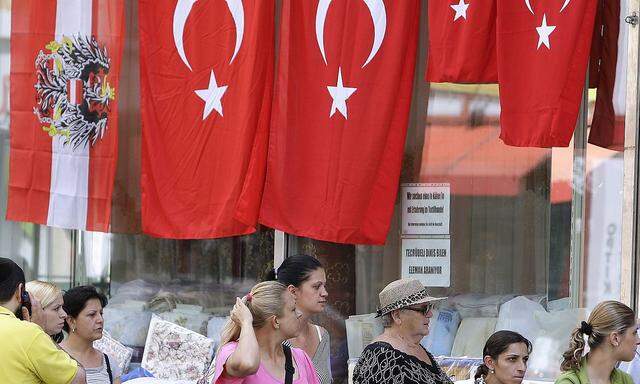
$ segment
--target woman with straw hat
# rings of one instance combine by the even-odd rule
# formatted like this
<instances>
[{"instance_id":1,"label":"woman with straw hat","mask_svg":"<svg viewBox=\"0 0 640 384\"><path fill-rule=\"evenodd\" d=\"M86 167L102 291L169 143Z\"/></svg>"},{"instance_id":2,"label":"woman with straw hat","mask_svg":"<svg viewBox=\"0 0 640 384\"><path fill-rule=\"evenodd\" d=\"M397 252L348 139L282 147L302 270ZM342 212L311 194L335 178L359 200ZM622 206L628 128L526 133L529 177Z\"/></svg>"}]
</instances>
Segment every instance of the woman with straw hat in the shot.
<instances>
[{"instance_id":1,"label":"woman with straw hat","mask_svg":"<svg viewBox=\"0 0 640 384\"><path fill-rule=\"evenodd\" d=\"M400 279L390 283L379 294L380 304L378 315L382 320L385 329L383 333L365 348L354 370L353 383L358 384L381 384L394 383L417 384L450 384L451 380L439 367L430 353L420 345L420 340L429 333L429 323L432 316L432 310L435 304L444 299L430 296L420 281L416 279Z\"/></svg>"}]
</instances>

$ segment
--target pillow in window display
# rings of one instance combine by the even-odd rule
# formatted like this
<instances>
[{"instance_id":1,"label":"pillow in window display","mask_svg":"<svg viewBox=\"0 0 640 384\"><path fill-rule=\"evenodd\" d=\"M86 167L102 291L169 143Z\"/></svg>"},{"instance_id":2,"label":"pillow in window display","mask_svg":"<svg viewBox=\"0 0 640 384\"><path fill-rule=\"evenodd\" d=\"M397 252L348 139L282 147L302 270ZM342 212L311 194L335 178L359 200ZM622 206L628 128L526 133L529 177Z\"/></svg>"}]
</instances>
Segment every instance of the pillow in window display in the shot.
<instances>
[{"instance_id":1,"label":"pillow in window display","mask_svg":"<svg viewBox=\"0 0 640 384\"><path fill-rule=\"evenodd\" d=\"M431 353L435 356L450 356L455 339L457 331L461 321L459 313L455 309L449 308L443 308L439 310L434 310L429 329L429 334L422 340L421 344Z\"/></svg>"},{"instance_id":2,"label":"pillow in window display","mask_svg":"<svg viewBox=\"0 0 640 384\"><path fill-rule=\"evenodd\" d=\"M112 305L110 302L110 305L104 308L104 328L108 331L110 335L121 343L128 346L135 347L143 347L145 343L151 319L152 313L139 308L123 304Z\"/></svg>"},{"instance_id":3,"label":"pillow in window display","mask_svg":"<svg viewBox=\"0 0 640 384\"><path fill-rule=\"evenodd\" d=\"M501 306L496 327L496 331L501 330L509 330L517 332L532 342L534 340L541 328L533 315L536 311L547 312L542 305L523 296L519 296L505 303Z\"/></svg>"},{"instance_id":4,"label":"pillow in window display","mask_svg":"<svg viewBox=\"0 0 640 384\"><path fill-rule=\"evenodd\" d=\"M193 331L164 320L154 314L151 321L141 365L145 369L149 371L157 378L179 380L198 380L208 367L212 359L213 340Z\"/></svg>"},{"instance_id":5,"label":"pillow in window display","mask_svg":"<svg viewBox=\"0 0 640 384\"><path fill-rule=\"evenodd\" d=\"M93 342L94 348L116 359L120 372L126 373L132 357L133 349L127 347L112 337L107 331L103 331L103 337L100 339Z\"/></svg>"},{"instance_id":6,"label":"pillow in window display","mask_svg":"<svg viewBox=\"0 0 640 384\"><path fill-rule=\"evenodd\" d=\"M497 295L475 294L461 294L448 298L447 303L456 309L462 319L470 317L498 317L501 305L515 297L517 295Z\"/></svg>"},{"instance_id":7,"label":"pillow in window display","mask_svg":"<svg viewBox=\"0 0 640 384\"><path fill-rule=\"evenodd\" d=\"M160 289L159 285L141 279L137 279L118 285L116 288L117 283L113 283L113 291L115 292L109 300L109 304L122 304L128 302L136 301L146 303L157 294Z\"/></svg>"},{"instance_id":8,"label":"pillow in window display","mask_svg":"<svg viewBox=\"0 0 640 384\"><path fill-rule=\"evenodd\" d=\"M494 333L497 320L496 318L464 318L458 328L451 352L451 356L460 357L481 358L484 345L487 339Z\"/></svg>"},{"instance_id":9,"label":"pillow in window display","mask_svg":"<svg viewBox=\"0 0 640 384\"><path fill-rule=\"evenodd\" d=\"M181 326L202 335L207 335L207 325L211 315L201 312L183 311L179 309L175 309L174 311L157 314L162 319Z\"/></svg>"},{"instance_id":10,"label":"pillow in window display","mask_svg":"<svg viewBox=\"0 0 640 384\"><path fill-rule=\"evenodd\" d=\"M532 340L533 346L533 350L529 360L528 367L527 376L533 378L541 378L552 379L557 377L560 373L558 362L562 360L562 355L568 344L571 333L587 316L585 309L571 309L553 312L539 311L532 313L539 327L539 331L535 340Z\"/></svg>"}]
</instances>

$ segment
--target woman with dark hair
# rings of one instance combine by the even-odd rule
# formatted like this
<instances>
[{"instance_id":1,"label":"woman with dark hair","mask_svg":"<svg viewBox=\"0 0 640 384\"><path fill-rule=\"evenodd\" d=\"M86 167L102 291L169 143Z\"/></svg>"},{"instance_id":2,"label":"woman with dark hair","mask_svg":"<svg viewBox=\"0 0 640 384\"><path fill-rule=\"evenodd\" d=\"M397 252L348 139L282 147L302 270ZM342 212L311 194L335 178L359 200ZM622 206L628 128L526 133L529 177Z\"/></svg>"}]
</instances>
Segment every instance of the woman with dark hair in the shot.
<instances>
[{"instance_id":1,"label":"woman with dark hair","mask_svg":"<svg viewBox=\"0 0 640 384\"><path fill-rule=\"evenodd\" d=\"M488 338L483 349L483 363L475 373L475 384L519 384L523 381L527 368L527 364L532 347L530 341L518 333L506 330L496 332Z\"/></svg>"},{"instance_id":2,"label":"woman with dark hair","mask_svg":"<svg viewBox=\"0 0 640 384\"><path fill-rule=\"evenodd\" d=\"M332 382L330 359L330 336L326 329L314 324L310 321L311 317L323 312L325 308L328 294L326 288L326 275L321 263L314 257L304 254L300 254L286 258L276 271L272 271L267 280L276 280L288 287L289 292L295 297L298 310L302 313L300 334L287 342L290 346L302 349L311 357L321 384L328 384Z\"/></svg>"},{"instance_id":3,"label":"woman with dark hair","mask_svg":"<svg viewBox=\"0 0 640 384\"><path fill-rule=\"evenodd\" d=\"M119 370L117 361L103 353L93 347L93 342L102 338L104 322L103 317L103 309L107 304L107 298L91 286L80 286L68 290L63 297L63 307L67 315L64 329L69 335L59 346L85 368L87 384L107 384L120 383L121 372Z\"/></svg>"},{"instance_id":4,"label":"woman with dark hair","mask_svg":"<svg viewBox=\"0 0 640 384\"><path fill-rule=\"evenodd\" d=\"M633 384L632 376L616 368L619 361L630 361L634 359L637 346L640 342L635 314L631 308L617 301L605 301L598 304L591 313L587 322L583 321L573 332L569 348L563 355L564 360L561 365L561 370L565 372L556 380L555 384L597 384L601 383L614 384ZM584 354L588 345L588 353Z\"/></svg>"}]
</instances>

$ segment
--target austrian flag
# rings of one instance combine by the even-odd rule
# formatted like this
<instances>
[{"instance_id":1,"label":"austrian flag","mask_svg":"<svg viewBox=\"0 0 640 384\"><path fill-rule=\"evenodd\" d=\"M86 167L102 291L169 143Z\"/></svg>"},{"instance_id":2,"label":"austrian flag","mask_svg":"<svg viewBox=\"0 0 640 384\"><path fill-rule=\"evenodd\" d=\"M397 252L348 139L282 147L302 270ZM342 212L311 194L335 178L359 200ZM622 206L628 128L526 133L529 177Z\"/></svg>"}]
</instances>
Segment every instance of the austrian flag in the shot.
<instances>
[{"instance_id":1,"label":"austrian flag","mask_svg":"<svg viewBox=\"0 0 640 384\"><path fill-rule=\"evenodd\" d=\"M64 228L109 231L111 203L117 156L117 91L124 27L124 13L123 0L21 0L12 2L10 109L11 120L10 135L10 167L7 215L8 220L24 221Z\"/></svg>"}]
</instances>

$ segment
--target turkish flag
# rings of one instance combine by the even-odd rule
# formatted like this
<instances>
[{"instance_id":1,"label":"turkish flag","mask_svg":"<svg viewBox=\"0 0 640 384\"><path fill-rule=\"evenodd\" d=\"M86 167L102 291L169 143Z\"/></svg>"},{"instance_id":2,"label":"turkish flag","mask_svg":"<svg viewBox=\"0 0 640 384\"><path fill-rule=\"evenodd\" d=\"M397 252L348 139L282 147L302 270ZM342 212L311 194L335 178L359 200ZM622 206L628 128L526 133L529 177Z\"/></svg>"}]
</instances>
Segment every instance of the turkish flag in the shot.
<instances>
[{"instance_id":1,"label":"turkish flag","mask_svg":"<svg viewBox=\"0 0 640 384\"><path fill-rule=\"evenodd\" d=\"M266 181L260 216L260 223L294 234L321 240L344 243L383 244L387 235L397 190L410 107L415 65L420 11L418 0L364 0L327 0L315 1L283 0L280 51L270 138Z\"/></svg>"},{"instance_id":2,"label":"turkish flag","mask_svg":"<svg viewBox=\"0 0 640 384\"><path fill-rule=\"evenodd\" d=\"M117 157L117 144L119 75L124 33L124 5L122 0L21 0L12 2L10 98L10 161L7 215L8 220L27 221L63 228L108 231L110 226L111 204Z\"/></svg>"},{"instance_id":3,"label":"turkish flag","mask_svg":"<svg viewBox=\"0 0 640 384\"><path fill-rule=\"evenodd\" d=\"M602 4L599 8L601 16L597 19L601 22L594 29L599 33L595 38L601 48L598 57L598 77L596 102L589 137L589 143L610 149L620 151L624 149L626 101L627 65L627 49L629 30L622 15L627 15L628 7L628 0L613 1L609 0L601 0Z\"/></svg>"},{"instance_id":4,"label":"turkish flag","mask_svg":"<svg viewBox=\"0 0 640 384\"><path fill-rule=\"evenodd\" d=\"M142 149L142 224L144 232L153 236L173 238L213 238L247 234L255 231L266 165L266 154L273 81L274 43L274 17L275 5L273 0L220 0L204 1L184 0L172 1L140 0L139 16L141 63Z\"/></svg>"},{"instance_id":5,"label":"turkish flag","mask_svg":"<svg viewBox=\"0 0 640 384\"><path fill-rule=\"evenodd\" d=\"M428 2L429 26L428 60L426 76L427 81L438 82L471 83L498 83L496 43L496 0L438 0Z\"/></svg>"},{"instance_id":6,"label":"turkish flag","mask_svg":"<svg viewBox=\"0 0 640 384\"><path fill-rule=\"evenodd\" d=\"M570 1L544 0L531 1L497 0L497 45L501 111L501 138L507 145L542 147L567 146L571 139L577 120L589 57L597 0Z\"/></svg>"}]
</instances>

